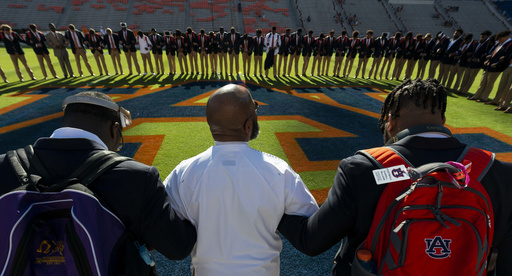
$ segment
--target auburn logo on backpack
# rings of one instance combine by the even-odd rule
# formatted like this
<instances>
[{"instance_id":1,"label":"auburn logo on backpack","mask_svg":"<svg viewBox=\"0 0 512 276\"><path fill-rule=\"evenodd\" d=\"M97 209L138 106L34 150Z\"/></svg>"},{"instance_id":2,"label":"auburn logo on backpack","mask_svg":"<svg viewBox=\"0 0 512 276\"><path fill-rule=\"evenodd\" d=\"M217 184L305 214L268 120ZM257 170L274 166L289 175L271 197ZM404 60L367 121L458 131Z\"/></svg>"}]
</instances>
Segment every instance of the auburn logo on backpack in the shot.
<instances>
[{"instance_id":1,"label":"auburn logo on backpack","mask_svg":"<svg viewBox=\"0 0 512 276\"><path fill-rule=\"evenodd\" d=\"M425 252L431 257L435 259L443 259L449 257L451 252L450 247L451 239L444 239L439 236L434 237L436 238L430 239L425 239L426 244L427 248Z\"/></svg>"}]
</instances>

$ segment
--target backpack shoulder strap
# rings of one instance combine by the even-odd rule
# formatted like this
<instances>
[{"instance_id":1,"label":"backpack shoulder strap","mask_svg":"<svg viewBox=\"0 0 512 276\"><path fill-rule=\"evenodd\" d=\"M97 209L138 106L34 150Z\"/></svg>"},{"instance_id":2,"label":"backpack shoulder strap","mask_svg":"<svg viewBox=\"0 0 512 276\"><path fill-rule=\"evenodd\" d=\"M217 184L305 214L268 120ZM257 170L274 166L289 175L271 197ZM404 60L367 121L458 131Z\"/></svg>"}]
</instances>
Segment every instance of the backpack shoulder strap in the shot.
<instances>
[{"instance_id":1,"label":"backpack shoulder strap","mask_svg":"<svg viewBox=\"0 0 512 276\"><path fill-rule=\"evenodd\" d=\"M357 153L365 156L377 166L380 168L388 167L406 164L410 167L414 167L404 156L395 150L390 147L376 147L378 148L367 149L358 151Z\"/></svg>"},{"instance_id":2,"label":"backpack shoulder strap","mask_svg":"<svg viewBox=\"0 0 512 276\"><path fill-rule=\"evenodd\" d=\"M8 161L16 175L21 185L24 185L29 184L29 176L25 167L22 163L21 159L16 150L11 150L6 153L6 156Z\"/></svg>"},{"instance_id":3,"label":"backpack shoulder strap","mask_svg":"<svg viewBox=\"0 0 512 276\"><path fill-rule=\"evenodd\" d=\"M71 174L69 178L78 178L80 181L80 183L86 186L93 182L95 179L114 166L118 164L127 160L133 160L127 157L121 156L114 152L105 150L96 153L91 156L78 168Z\"/></svg>"},{"instance_id":4,"label":"backpack shoulder strap","mask_svg":"<svg viewBox=\"0 0 512 276\"><path fill-rule=\"evenodd\" d=\"M464 159L468 160L472 162L470 176L480 182L486 174L494 162L495 158L495 153L481 149L477 148L470 147L466 147L466 148L460 156L456 162L462 163Z\"/></svg>"}]
</instances>

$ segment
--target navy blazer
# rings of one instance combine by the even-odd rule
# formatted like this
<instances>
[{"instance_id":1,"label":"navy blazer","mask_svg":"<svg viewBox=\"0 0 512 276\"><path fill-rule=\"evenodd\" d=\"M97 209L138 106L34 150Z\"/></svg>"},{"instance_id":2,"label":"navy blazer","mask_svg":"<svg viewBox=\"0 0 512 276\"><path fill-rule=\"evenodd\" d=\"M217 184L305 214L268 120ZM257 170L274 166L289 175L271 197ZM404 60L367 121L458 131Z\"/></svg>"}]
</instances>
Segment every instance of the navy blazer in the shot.
<instances>
[{"instance_id":1,"label":"navy blazer","mask_svg":"<svg viewBox=\"0 0 512 276\"><path fill-rule=\"evenodd\" d=\"M6 50L8 54L13 55L17 53L20 55L24 55L24 52L19 42L28 43L15 32L11 30L10 35L12 38L12 42L10 39L5 33L1 33L1 37L4 44Z\"/></svg>"},{"instance_id":2,"label":"navy blazer","mask_svg":"<svg viewBox=\"0 0 512 276\"><path fill-rule=\"evenodd\" d=\"M291 35L290 52L290 54L300 54L303 46L303 38L300 36L299 36L296 32Z\"/></svg>"},{"instance_id":3,"label":"navy blazer","mask_svg":"<svg viewBox=\"0 0 512 276\"><path fill-rule=\"evenodd\" d=\"M37 56L38 55L49 54L46 43L46 38L41 31L36 31L39 36L39 38L31 31L30 30L26 32L26 44L31 45L35 52ZM42 44L40 48L37 44Z\"/></svg>"},{"instance_id":4,"label":"navy blazer","mask_svg":"<svg viewBox=\"0 0 512 276\"><path fill-rule=\"evenodd\" d=\"M65 32L65 36L68 41L69 41L73 54L77 53L76 52L77 46L83 48L85 52L86 51L86 47L84 43L84 36L81 34L83 33L76 30L74 31L77 36L79 45L75 45L75 40L74 40L70 30L68 30Z\"/></svg>"},{"instance_id":5,"label":"navy blazer","mask_svg":"<svg viewBox=\"0 0 512 276\"><path fill-rule=\"evenodd\" d=\"M135 47L137 43L137 41L134 34L132 30L128 29L126 31L126 38L123 30L118 31L119 41L121 42L119 43L123 45L123 51L126 52L130 51L131 52L135 52L137 51Z\"/></svg>"},{"instance_id":6,"label":"navy blazer","mask_svg":"<svg viewBox=\"0 0 512 276\"><path fill-rule=\"evenodd\" d=\"M260 36L259 38L256 36L254 36L253 39L253 47L254 55L257 56L262 56L264 51L264 40L265 40L263 36Z\"/></svg>"},{"instance_id":7,"label":"navy blazer","mask_svg":"<svg viewBox=\"0 0 512 276\"><path fill-rule=\"evenodd\" d=\"M110 37L107 35L106 34L103 38L103 47L108 49L109 54L111 54L111 49L114 47L119 50L119 37L117 34L113 33L112 34L113 45L111 45Z\"/></svg>"},{"instance_id":8,"label":"navy blazer","mask_svg":"<svg viewBox=\"0 0 512 276\"><path fill-rule=\"evenodd\" d=\"M93 35L87 34L85 40L85 44L88 46L92 53L94 53L97 51L101 54L103 54L103 44L102 46L103 41L102 37L98 34L96 33Z\"/></svg>"}]
</instances>

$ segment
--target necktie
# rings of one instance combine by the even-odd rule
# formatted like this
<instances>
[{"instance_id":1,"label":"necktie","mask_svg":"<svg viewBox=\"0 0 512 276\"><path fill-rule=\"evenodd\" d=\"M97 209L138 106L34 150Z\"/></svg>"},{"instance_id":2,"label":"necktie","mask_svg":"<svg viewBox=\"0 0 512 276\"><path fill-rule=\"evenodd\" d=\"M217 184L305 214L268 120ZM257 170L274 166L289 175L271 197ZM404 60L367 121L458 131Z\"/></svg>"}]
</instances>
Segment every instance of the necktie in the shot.
<instances>
[{"instance_id":1,"label":"necktie","mask_svg":"<svg viewBox=\"0 0 512 276\"><path fill-rule=\"evenodd\" d=\"M110 40L111 48L115 49L116 48L115 45L112 35L109 36Z\"/></svg>"},{"instance_id":2,"label":"necktie","mask_svg":"<svg viewBox=\"0 0 512 276\"><path fill-rule=\"evenodd\" d=\"M202 48L204 48L204 34L201 39L202 41Z\"/></svg>"},{"instance_id":3,"label":"necktie","mask_svg":"<svg viewBox=\"0 0 512 276\"><path fill-rule=\"evenodd\" d=\"M244 49L244 51L247 51L247 40L245 40Z\"/></svg>"},{"instance_id":4,"label":"necktie","mask_svg":"<svg viewBox=\"0 0 512 276\"><path fill-rule=\"evenodd\" d=\"M93 38L93 42L96 42L96 38L94 34Z\"/></svg>"},{"instance_id":5,"label":"necktie","mask_svg":"<svg viewBox=\"0 0 512 276\"><path fill-rule=\"evenodd\" d=\"M354 40L356 39L354 39L351 44L351 47L354 47L356 41Z\"/></svg>"},{"instance_id":6,"label":"necktie","mask_svg":"<svg viewBox=\"0 0 512 276\"><path fill-rule=\"evenodd\" d=\"M502 46L503 45L498 45L494 51L493 52L492 57L496 56L495 55L499 50Z\"/></svg>"},{"instance_id":7,"label":"necktie","mask_svg":"<svg viewBox=\"0 0 512 276\"><path fill-rule=\"evenodd\" d=\"M369 47L370 41L368 38L367 43L367 47Z\"/></svg>"},{"instance_id":8,"label":"necktie","mask_svg":"<svg viewBox=\"0 0 512 276\"><path fill-rule=\"evenodd\" d=\"M274 35L272 34L271 33L272 39L271 47L274 47Z\"/></svg>"},{"instance_id":9,"label":"necktie","mask_svg":"<svg viewBox=\"0 0 512 276\"><path fill-rule=\"evenodd\" d=\"M60 40L57 35L56 32L53 32L54 35L56 40L57 40L59 47L61 47L61 44Z\"/></svg>"},{"instance_id":10,"label":"necktie","mask_svg":"<svg viewBox=\"0 0 512 276\"><path fill-rule=\"evenodd\" d=\"M127 37L127 33L128 32L124 31L124 38L126 42Z\"/></svg>"},{"instance_id":11,"label":"necktie","mask_svg":"<svg viewBox=\"0 0 512 276\"><path fill-rule=\"evenodd\" d=\"M182 47L181 46L181 39L178 39L178 48Z\"/></svg>"},{"instance_id":12,"label":"necktie","mask_svg":"<svg viewBox=\"0 0 512 276\"><path fill-rule=\"evenodd\" d=\"M77 48L78 50L78 48L82 48L79 44L78 42L79 40L74 30L73 33L74 34L72 34L76 49Z\"/></svg>"},{"instance_id":13,"label":"necktie","mask_svg":"<svg viewBox=\"0 0 512 276\"><path fill-rule=\"evenodd\" d=\"M234 45L235 41L235 36L233 33L232 38L232 42Z\"/></svg>"}]
</instances>

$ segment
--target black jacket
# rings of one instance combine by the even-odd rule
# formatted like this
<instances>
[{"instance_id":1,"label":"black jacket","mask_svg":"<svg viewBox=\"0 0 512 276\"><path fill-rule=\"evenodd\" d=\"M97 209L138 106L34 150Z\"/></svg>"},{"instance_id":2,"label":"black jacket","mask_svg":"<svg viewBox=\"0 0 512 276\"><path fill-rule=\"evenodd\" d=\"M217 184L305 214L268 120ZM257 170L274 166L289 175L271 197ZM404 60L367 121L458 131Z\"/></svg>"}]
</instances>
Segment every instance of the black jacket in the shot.
<instances>
[{"instance_id":1,"label":"black jacket","mask_svg":"<svg viewBox=\"0 0 512 276\"><path fill-rule=\"evenodd\" d=\"M341 161L331 189L325 202L318 211L308 219L303 217L285 215L281 221L278 229L297 249L306 254L313 256L325 251L344 238L347 238L344 248L340 253L333 268L333 275L350 275L351 267L350 265L354 258L356 247L362 243L368 234L379 197L384 189L383 185L376 185L372 171L378 168L364 155L355 155ZM512 275L512 230L510 226L512 222L512 187L509 176L512 169L512 164L496 160L481 182L488 193L492 203L495 221L493 247L498 247L497 275ZM427 138L416 136L409 136L389 146L399 152L416 167L430 162L444 162L456 160L466 146L454 138Z\"/></svg>"},{"instance_id":2,"label":"black jacket","mask_svg":"<svg viewBox=\"0 0 512 276\"><path fill-rule=\"evenodd\" d=\"M106 172L88 186L97 195L98 199L122 221L126 228L135 238L148 244L170 259L183 259L191 252L196 240L196 230L192 224L179 218L171 207L170 200L160 179L159 174L155 167L145 165L135 161L125 161ZM103 149L98 143L87 139L57 139L43 138L36 141L34 145L35 152L55 179L66 179L86 158ZM0 155L0 174L2 179L0 187L0 196L20 185L5 155Z\"/></svg>"},{"instance_id":3,"label":"black jacket","mask_svg":"<svg viewBox=\"0 0 512 276\"><path fill-rule=\"evenodd\" d=\"M24 52L19 42L28 43L19 36L17 32L11 31L10 36L7 36L5 33L1 33L0 35L5 46L5 48L8 54L13 55L17 53L20 55L24 55Z\"/></svg>"}]
</instances>

